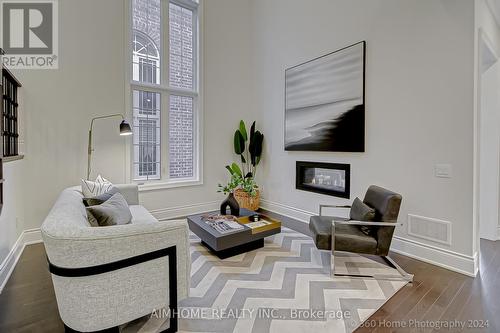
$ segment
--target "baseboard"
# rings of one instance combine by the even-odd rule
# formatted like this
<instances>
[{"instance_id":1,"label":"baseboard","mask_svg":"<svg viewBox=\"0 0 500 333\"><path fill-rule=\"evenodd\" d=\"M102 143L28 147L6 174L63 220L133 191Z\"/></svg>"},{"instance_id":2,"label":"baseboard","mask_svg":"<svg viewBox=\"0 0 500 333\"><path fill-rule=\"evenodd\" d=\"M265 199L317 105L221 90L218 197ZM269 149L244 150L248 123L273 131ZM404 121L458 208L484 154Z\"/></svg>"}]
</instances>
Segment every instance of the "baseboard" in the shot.
<instances>
[{"instance_id":1,"label":"baseboard","mask_svg":"<svg viewBox=\"0 0 500 333\"><path fill-rule=\"evenodd\" d=\"M220 201L211 201L213 202L208 202L188 205L172 207L161 209L154 210L150 211L152 215L160 221L201 213L217 210L220 208Z\"/></svg>"},{"instance_id":2,"label":"baseboard","mask_svg":"<svg viewBox=\"0 0 500 333\"><path fill-rule=\"evenodd\" d=\"M448 250L440 248L409 239L394 235L391 246L391 251L406 256L454 271L468 276L475 277L478 269L478 261L477 254L473 256L469 256Z\"/></svg>"},{"instance_id":3,"label":"baseboard","mask_svg":"<svg viewBox=\"0 0 500 333\"><path fill-rule=\"evenodd\" d=\"M24 230L18 238L7 256L4 260L0 265L0 293L2 292L20 257L23 252L25 247L28 245L42 242L41 232L39 228L36 229Z\"/></svg>"},{"instance_id":4,"label":"baseboard","mask_svg":"<svg viewBox=\"0 0 500 333\"><path fill-rule=\"evenodd\" d=\"M463 274L474 277L478 271L478 258L477 254L473 256L469 256L427 244L422 243L409 239L398 236L394 236L391 246L391 251L438 266ZM292 218L305 223L308 223L310 216L318 214L283 204L264 199L261 199L261 208ZM500 227L499 229L499 237L500 235Z\"/></svg>"},{"instance_id":5,"label":"baseboard","mask_svg":"<svg viewBox=\"0 0 500 333\"><path fill-rule=\"evenodd\" d=\"M275 213L286 216L305 223L309 223L309 219L312 215L316 215L317 213L310 212L305 210L294 208L294 207L270 201L265 199L260 199L260 207Z\"/></svg>"}]
</instances>

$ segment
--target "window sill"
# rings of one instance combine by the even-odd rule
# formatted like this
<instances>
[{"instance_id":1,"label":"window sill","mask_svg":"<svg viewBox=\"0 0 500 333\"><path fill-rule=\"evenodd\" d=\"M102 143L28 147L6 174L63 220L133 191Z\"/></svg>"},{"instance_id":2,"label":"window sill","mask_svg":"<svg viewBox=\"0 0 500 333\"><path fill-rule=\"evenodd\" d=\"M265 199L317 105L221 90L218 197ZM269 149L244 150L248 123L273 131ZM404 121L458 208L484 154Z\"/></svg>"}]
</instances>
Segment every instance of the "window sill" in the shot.
<instances>
[{"instance_id":1,"label":"window sill","mask_svg":"<svg viewBox=\"0 0 500 333\"><path fill-rule=\"evenodd\" d=\"M2 161L5 163L14 161L23 159L24 157L24 155L17 155L15 156L4 157L3 156Z\"/></svg>"},{"instance_id":2,"label":"window sill","mask_svg":"<svg viewBox=\"0 0 500 333\"><path fill-rule=\"evenodd\" d=\"M198 186L203 184L203 180L184 180L182 181L159 182L153 182L149 183L139 184L139 192L145 192L166 189L184 187L194 186Z\"/></svg>"}]
</instances>

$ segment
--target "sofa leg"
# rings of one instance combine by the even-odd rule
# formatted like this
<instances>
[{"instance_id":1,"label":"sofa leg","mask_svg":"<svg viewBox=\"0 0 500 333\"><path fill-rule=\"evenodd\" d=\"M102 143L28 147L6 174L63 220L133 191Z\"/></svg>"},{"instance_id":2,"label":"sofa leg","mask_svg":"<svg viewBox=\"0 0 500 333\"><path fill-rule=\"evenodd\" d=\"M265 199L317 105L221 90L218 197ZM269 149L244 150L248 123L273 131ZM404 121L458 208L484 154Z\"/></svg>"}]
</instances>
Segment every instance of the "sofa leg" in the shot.
<instances>
[{"instance_id":1,"label":"sofa leg","mask_svg":"<svg viewBox=\"0 0 500 333\"><path fill-rule=\"evenodd\" d=\"M176 253L176 249L174 246L173 252L168 256L169 262L169 307L171 314L169 323L169 327L161 333L172 333L177 332L178 328L178 321L177 286L177 268Z\"/></svg>"}]
</instances>

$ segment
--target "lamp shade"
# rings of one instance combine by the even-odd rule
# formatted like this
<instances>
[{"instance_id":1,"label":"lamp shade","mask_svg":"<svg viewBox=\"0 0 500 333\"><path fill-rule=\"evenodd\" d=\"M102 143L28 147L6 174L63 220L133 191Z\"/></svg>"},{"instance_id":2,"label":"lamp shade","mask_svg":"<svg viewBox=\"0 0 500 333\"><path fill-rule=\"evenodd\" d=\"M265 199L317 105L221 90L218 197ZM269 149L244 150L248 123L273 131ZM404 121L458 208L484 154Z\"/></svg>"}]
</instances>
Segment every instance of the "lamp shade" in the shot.
<instances>
[{"instance_id":1,"label":"lamp shade","mask_svg":"<svg viewBox=\"0 0 500 333\"><path fill-rule=\"evenodd\" d=\"M124 136L131 135L133 134L130 126L125 120L122 120L121 124L120 122L120 135Z\"/></svg>"}]
</instances>

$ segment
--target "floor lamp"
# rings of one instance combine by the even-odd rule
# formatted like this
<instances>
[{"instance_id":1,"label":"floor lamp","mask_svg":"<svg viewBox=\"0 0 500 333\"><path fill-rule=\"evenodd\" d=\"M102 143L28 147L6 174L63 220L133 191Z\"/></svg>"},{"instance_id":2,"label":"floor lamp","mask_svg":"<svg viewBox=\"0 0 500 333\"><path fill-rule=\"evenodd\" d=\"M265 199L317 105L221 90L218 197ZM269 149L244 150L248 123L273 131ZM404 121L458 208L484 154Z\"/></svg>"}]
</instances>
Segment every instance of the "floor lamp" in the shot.
<instances>
[{"instance_id":1,"label":"floor lamp","mask_svg":"<svg viewBox=\"0 0 500 333\"><path fill-rule=\"evenodd\" d=\"M132 135L133 133L130 126L126 121L123 114L113 114L111 115L100 116L92 118L89 131L88 142L88 161L87 176L87 180L90 180L92 154L93 150L92 145L92 137L93 125L95 120L116 117L120 117L122 120L119 126L119 135L124 136Z\"/></svg>"}]
</instances>

